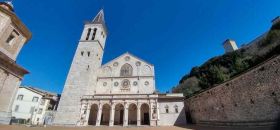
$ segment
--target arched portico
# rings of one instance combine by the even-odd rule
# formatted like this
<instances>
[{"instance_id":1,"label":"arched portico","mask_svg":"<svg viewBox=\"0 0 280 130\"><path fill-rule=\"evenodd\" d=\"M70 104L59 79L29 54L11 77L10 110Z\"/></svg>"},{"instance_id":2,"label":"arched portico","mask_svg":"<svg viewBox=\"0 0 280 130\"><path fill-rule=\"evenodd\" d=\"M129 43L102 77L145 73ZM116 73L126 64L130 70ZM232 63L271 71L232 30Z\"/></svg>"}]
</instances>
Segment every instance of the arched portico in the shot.
<instances>
[{"instance_id":1,"label":"arched portico","mask_svg":"<svg viewBox=\"0 0 280 130\"><path fill-rule=\"evenodd\" d=\"M142 101L141 102L135 101L137 102L127 101L108 102L107 100L107 102L103 102L91 103L85 105L81 108L86 108L85 106L87 106L86 112L85 113L85 109L81 110L81 117L86 113L87 113L86 119L88 125L101 126L99 125L112 126L117 125L124 126L135 125L139 126L144 125L153 125L154 127L154 122L155 118L150 114L152 113L154 114L151 107L150 108L150 103ZM82 122L81 125L83 125Z\"/></svg>"},{"instance_id":2,"label":"arched portico","mask_svg":"<svg viewBox=\"0 0 280 130\"><path fill-rule=\"evenodd\" d=\"M88 121L88 125L96 125L97 117L98 109L98 105L96 104L92 104L94 105L91 105L89 118Z\"/></svg>"},{"instance_id":3,"label":"arched portico","mask_svg":"<svg viewBox=\"0 0 280 130\"><path fill-rule=\"evenodd\" d=\"M133 103L129 105L128 112L128 125L137 125L137 109L138 109L136 104Z\"/></svg>"},{"instance_id":4,"label":"arched portico","mask_svg":"<svg viewBox=\"0 0 280 130\"><path fill-rule=\"evenodd\" d=\"M150 109L149 111L149 105L145 103L141 105L141 125L150 125L150 111L149 113Z\"/></svg>"},{"instance_id":5,"label":"arched portico","mask_svg":"<svg viewBox=\"0 0 280 130\"><path fill-rule=\"evenodd\" d=\"M114 118L114 125L123 125L124 117L124 106L123 105L119 103L119 105L118 103L115 107L115 112L114 115L115 113Z\"/></svg>"},{"instance_id":6,"label":"arched portico","mask_svg":"<svg viewBox=\"0 0 280 130\"><path fill-rule=\"evenodd\" d=\"M111 106L108 104L104 104L102 108L101 120L99 121L101 121L101 125L108 125L109 127L110 118L110 114Z\"/></svg>"}]
</instances>

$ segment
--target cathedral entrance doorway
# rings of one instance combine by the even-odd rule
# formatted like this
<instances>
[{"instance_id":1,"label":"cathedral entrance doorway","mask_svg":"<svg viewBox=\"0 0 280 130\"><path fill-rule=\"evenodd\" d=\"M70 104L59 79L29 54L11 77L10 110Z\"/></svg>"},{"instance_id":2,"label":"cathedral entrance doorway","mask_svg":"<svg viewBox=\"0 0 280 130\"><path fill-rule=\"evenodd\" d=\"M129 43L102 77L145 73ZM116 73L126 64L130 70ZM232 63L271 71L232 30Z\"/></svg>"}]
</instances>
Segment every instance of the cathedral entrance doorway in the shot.
<instances>
[{"instance_id":1,"label":"cathedral entrance doorway","mask_svg":"<svg viewBox=\"0 0 280 130\"><path fill-rule=\"evenodd\" d=\"M102 110L101 121L101 125L108 125L109 127L110 113L110 109L111 109L110 105L106 104L104 106L103 104Z\"/></svg>"},{"instance_id":2,"label":"cathedral entrance doorway","mask_svg":"<svg viewBox=\"0 0 280 130\"><path fill-rule=\"evenodd\" d=\"M131 104L129 105L128 114L128 125L137 125L137 106L135 104Z\"/></svg>"},{"instance_id":3,"label":"cathedral entrance doorway","mask_svg":"<svg viewBox=\"0 0 280 130\"><path fill-rule=\"evenodd\" d=\"M144 103L146 104L142 104L141 107L141 125L150 125L149 108L148 104Z\"/></svg>"},{"instance_id":4,"label":"cathedral entrance doorway","mask_svg":"<svg viewBox=\"0 0 280 130\"><path fill-rule=\"evenodd\" d=\"M97 114L98 110L98 105L94 104L91 106L90 113L88 121L88 125L96 125Z\"/></svg>"},{"instance_id":5,"label":"cathedral entrance doorway","mask_svg":"<svg viewBox=\"0 0 280 130\"><path fill-rule=\"evenodd\" d=\"M121 104L117 104L115 107L115 112L114 121L114 125L122 125L123 124L124 110L124 106Z\"/></svg>"}]
</instances>

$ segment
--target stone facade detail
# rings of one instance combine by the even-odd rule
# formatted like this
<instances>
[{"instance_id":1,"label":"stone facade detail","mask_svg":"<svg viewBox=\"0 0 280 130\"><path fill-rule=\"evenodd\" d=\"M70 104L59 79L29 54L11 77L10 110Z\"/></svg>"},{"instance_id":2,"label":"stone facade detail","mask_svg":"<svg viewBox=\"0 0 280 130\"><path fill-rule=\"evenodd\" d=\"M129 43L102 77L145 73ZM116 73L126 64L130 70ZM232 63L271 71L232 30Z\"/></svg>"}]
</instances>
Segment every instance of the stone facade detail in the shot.
<instances>
[{"instance_id":1,"label":"stone facade detail","mask_svg":"<svg viewBox=\"0 0 280 130\"><path fill-rule=\"evenodd\" d=\"M163 125L183 125L186 123L184 109L184 96L181 94L156 94L154 67L153 65L129 53L125 53L109 62L102 65L102 61L107 33L107 29L105 25L103 9L97 15L92 22L87 23L85 26L69 72L67 78L62 95L55 118L54 124L57 125L80 126L85 126L92 125L96 126L105 125L111 126L118 125L124 126L135 125L135 126L146 125L156 126ZM163 110L163 104L170 106L170 112Z\"/></svg>"},{"instance_id":2,"label":"stone facade detail","mask_svg":"<svg viewBox=\"0 0 280 130\"><path fill-rule=\"evenodd\" d=\"M18 88L24 75L29 72L16 64L16 59L20 51L23 46L31 37L31 33L26 27L20 20L13 11L11 3L7 2L0 2L0 62L0 118L0 124L9 124L11 119L12 114L11 113L12 109L12 105Z\"/></svg>"},{"instance_id":3,"label":"stone facade detail","mask_svg":"<svg viewBox=\"0 0 280 130\"><path fill-rule=\"evenodd\" d=\"M229 81L187 99L186 104L187 112L189 116L186 116L190 119L195 123L202 124L209 124L232 125L258 125L271 124L275 123L279 117L280 111L280 56L277 56L252 69L241 75Z\"/></svg>"}]
</instances>

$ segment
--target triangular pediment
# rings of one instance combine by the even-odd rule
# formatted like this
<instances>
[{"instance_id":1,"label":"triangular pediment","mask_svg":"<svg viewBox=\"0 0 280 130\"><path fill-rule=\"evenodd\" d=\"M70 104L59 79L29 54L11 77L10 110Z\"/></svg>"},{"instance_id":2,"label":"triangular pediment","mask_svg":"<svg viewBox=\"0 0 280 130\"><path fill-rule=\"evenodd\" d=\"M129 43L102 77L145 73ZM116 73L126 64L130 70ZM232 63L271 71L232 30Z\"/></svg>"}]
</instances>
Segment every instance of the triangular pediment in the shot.
<instances>
[{"instance_id":1,"label":"triangular pediment","mask_svg":"<svg viewBox=\"0 0 280 130\"><path fill-rule=\"evenodd\" d=\"M118 62L119 60L124 59L127 57L133 58L137 61L139 61L145 64L147 64L151 66L155 66L154 65L136 56L128 52L125 53L114 59L110 61L103 65L102 64L102 68L103 66L107 66L114 63L114 62Z\"/></svg>"}]
</instances>

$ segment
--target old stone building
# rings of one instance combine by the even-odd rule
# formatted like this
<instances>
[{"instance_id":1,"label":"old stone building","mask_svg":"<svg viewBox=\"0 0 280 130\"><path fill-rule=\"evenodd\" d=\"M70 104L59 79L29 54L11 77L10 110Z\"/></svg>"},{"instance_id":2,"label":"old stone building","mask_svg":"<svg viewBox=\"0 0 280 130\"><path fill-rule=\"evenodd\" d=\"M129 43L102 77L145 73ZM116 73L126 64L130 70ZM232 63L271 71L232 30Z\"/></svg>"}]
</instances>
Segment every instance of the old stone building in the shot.
<instances>
[{"instance_id":1,"label":"old stone building","mask_svg":"<svg viewBox=\"0 0 280 130\"><path fill-rule=\"evenodd\" d=\"M62 95L55 118L54 125L63 125L84 126L91 125L95 126L106 125L112 126L117 125L127 126L132 125L138 126L143 125L157 126L166 125L183 125L186 123L184 109L184 98L183 94L160 94L156 93L154 67L153 65L129 53L124 54L107 63L102 65L102 61L106 39L108 32L105 23L103 10L101 10L93 21L86 23L77 49L66 81Z\"/></svg>"},{"instance_id":2,"label":"old stone building","mask_svg":"<svg viewBox=\"0 0 280 130\"><path fill-rule=\"evenodd\" d=\"M24 75L29 72L23 68L16 63L16 59L20 51L23 46L31 37L31 32L27 28L16 15L13 10L13 5L9 2L0 2L0 124L9 124L11 117L11 110L13 101L18 88Z\"/></svg>"}]
</instances>

